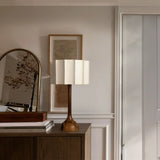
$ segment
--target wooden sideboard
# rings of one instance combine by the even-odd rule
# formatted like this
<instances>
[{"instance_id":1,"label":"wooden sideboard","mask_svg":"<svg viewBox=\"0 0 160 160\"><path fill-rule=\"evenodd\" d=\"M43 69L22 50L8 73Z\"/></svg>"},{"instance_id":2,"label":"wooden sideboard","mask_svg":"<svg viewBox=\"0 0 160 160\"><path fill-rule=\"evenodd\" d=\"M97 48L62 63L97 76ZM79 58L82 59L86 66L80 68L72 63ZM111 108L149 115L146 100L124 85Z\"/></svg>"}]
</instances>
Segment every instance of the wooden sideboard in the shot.
<instances>
[{"instance_id":1,"label":"wooden sideboard","mask_svg":"<svg viewBox=\"0 0 160 160\"><path fill-rule=\"evenodd\" d=\"M49 132L45 133L0 133L0 160L91 160L91 129L90 124L79 124L79 131L77 132L65 132L61 131L61 125L59 124L55 124L55 125Z\"/></svg>"}]
</instances>

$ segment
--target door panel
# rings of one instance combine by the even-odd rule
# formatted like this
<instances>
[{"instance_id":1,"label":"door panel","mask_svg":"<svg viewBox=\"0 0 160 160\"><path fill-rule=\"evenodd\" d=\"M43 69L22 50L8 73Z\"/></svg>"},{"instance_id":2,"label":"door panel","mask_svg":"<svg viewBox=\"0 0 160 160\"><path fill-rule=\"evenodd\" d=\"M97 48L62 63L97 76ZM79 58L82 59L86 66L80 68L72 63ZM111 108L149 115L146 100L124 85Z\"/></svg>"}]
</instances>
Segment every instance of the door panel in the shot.
<instances>
[{"instance_id":1,"label":"door panel","mask_svg":"<svg viewBox=\"0 0 160 160\"><path fill-rule=\"evenodd\" d=\"M32 148L34 147L34 141L32 137L1 137L0 140L0 160L35 160L36 158L36 148Z\"/></svg>"},{"instance_id":2,"label":"door panel","mask_svg":"<svg viewBox=\"0 0 160 160\"><path fill-rule=\"evenodd\" d=\"M125 160L158 160L158 144L157 146L158 136L157 132L158 128L157 121L158 109L157 111L159 100L159 94L158 90L160 82L159 81L160 74L159 73L160 61L159 44L160 36L159 32L160 28L159 16L153 15L124 15L123 18L123 41L122 39L123 49L123 141L124 145L123 150L123 156Z\"/></svg>"},{"instance_id":3,"label":"door panel","mask_svg":"<svg viewBox=\"0 0 160 160\"><path fill-rule=\"evenodd\" d=\"M125 160L142 160L142 75L142 32L142 16L138 16L132 15L134 16L123 16L123 145L124 143L123 150L123 157L125 157Z\"/></svg>"},{"instance_id":4,"label":"door panel","mask_svg":"<svg viewBox=\"0 0 160 160\"><path fill-rule=\"evenodd\" d=\"M157 152L156 129L156 122L157 102L157 74L157 67L158 69L157 60L157 43L156 16L143 16L143 50L142 48L143 54L143 76L142 74L143 82L143 87L142 85L143 91L143 116L142 114L143 122L143 152L144 160L152 160L150 159L156 160L157 156Z\"/></svg>"}]
</instances>

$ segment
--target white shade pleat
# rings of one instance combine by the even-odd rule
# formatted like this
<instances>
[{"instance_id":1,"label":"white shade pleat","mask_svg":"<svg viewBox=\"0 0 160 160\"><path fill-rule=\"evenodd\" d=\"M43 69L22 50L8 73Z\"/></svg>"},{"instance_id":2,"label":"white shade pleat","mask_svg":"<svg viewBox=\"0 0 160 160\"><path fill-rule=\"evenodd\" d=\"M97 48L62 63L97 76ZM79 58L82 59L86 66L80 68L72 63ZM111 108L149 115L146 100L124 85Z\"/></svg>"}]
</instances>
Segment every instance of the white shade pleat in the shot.
<instances>
[{"instance_id":1,"label":"white shade pleat","mask_svg":"<svg viewBox=\"0 0 160 160\"><path fill-rule=\"evenodd\" d=\"M89 61L83 60L56 60L55 66L56 68L56 84L69 84L76 85L89 84Z\"/></svg>"}]
</instances>

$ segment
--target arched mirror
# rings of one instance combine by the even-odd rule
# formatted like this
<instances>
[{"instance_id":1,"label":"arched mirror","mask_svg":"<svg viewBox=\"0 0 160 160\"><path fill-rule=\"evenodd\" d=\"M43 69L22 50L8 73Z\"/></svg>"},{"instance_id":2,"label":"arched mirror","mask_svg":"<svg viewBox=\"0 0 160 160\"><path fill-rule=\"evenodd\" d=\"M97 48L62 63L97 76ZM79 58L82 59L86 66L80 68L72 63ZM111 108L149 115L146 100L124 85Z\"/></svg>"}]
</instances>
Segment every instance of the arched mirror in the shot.
<instances>
[{"instance_id":1,"label":"arched mirror","mask_svg":"<svg viewBox=\"0 0 160 160\"><path fill-rule=\"evenodd\" d=\"M40 83L40 64L38 58L31 52L27 50L23 49L13 49L3 54L0 58L0 112L33 112L38 110L39 108L39 103Z\"/></svg>"}]
</instances>

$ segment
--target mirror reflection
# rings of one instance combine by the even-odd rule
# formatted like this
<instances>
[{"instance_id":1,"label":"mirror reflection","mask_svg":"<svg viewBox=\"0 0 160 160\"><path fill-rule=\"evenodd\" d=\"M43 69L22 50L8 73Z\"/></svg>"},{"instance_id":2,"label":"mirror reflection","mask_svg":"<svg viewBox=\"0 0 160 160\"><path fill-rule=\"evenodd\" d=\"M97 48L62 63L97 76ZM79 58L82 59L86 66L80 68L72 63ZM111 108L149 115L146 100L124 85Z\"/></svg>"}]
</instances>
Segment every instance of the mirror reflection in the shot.
<instances>
[{"instance_id":1,"label":"mirror reflection","mask_svg":"<svg viewBox=\"0 0 160 160\"><path fill-rule=\"evenodd\" d=\"M34 54L27 50L21 49L15 49L5 53L0 59L0 112L29 112L36 111L38 107L39 102L39 79L40 81L39 75L40 77L39 70L40 70L39 63L38 59L34 56Z\"/></svg>"}]
</instances>

